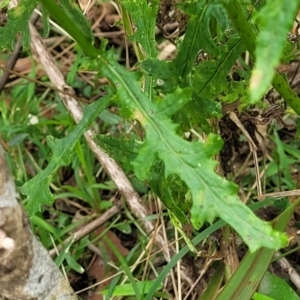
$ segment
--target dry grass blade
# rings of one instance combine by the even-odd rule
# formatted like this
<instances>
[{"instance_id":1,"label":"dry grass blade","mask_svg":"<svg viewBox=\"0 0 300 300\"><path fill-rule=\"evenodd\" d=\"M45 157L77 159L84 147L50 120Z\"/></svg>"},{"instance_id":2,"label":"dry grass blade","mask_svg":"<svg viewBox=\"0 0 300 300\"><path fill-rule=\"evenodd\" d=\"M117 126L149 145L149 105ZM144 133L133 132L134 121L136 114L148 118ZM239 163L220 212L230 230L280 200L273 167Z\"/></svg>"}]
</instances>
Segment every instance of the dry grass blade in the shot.
<instances>
[{"instance_id":1,"label":"dry grass blade","mask_svg":"<svg viewBox=\"0 0 300 300\"><path fill-rule=\"evenodd\" d=\"M295 189L297 190L293 190L280 192L269 193L258 196L257 199L261 201L265 200L267 198L281 198L295 196L300 196L300 189Z\"/></svg>"},{"instance_id":2,"label":"dry grass blade","mask_svg":"<svg viewBox=\"0 0 300 300\"><path fill-rule=\"evenodd\" d=\"M260 173L258 164L257 151L257 147L254 142L250 135L241 122L237 116L234 112L230 112L229 115L230 119L238 126L246 137L248 141L251 152L252 152L255 166L256 179L257 185L257 191L259 196L262 195L262 191L260 179Z\"/></svg>"}]
</instances>

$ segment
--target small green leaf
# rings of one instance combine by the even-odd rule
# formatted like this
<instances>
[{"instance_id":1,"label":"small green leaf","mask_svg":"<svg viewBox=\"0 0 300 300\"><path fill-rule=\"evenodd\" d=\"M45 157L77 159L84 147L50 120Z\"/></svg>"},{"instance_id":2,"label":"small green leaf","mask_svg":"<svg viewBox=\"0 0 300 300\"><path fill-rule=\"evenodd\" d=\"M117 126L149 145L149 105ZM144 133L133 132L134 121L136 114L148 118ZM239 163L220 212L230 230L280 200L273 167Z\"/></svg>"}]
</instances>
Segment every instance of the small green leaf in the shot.
<instances>
[{"instance_id":1,"label":"small green leaf","mask_svg":"<svg viewBox=\"0 0 300 300\"><path fill-rule=\"evenodd\" d=\"M71 253L67 253L66 258L66 260L70 268L71 268L75 271L80 274L83 274L85 270L84 269L80 264L78 264L70 254Z\"/></svg>"},{"instance_id":2,"label":"small green leaf","mask_svg":"<svg viewBox=\"0 0 300 300\"><path fill-rule=\"evenodd\" d=\"M178 54L174 61L174 63L178 72L177 74L183 78L185 78L191 70L198 53L200 50L204 50L213 56L219 56L219 50L211 35L209 24L211 18L215 18L219 23L222 30L225 30L228 24L227 15L222 5L217 3L219 1L209 0L201 0L191 4L183 3L178 6L191 16L190 17L184 38L179 50Z\"/></svg>"},{"instance_id":3,"label":"small green leaf","mask_svg":"<svg viewBox=\"0 0 300 300\"><path fill-rule=\"evenodd\" d=\"M292 1L288 0L268 0L265 5L260 11L257 17L257 21L260 31L257 38L257 44L255 52L256 58L255 67L253 71L250 83L251 101L252 103L256 103L262 97L269 87L275 73L275 69L279 63L281 54L285 45L287 33L291 29L295 15L299 9L299 1L297 0Z\"/></svg>"},{"instance_id":4,"label":"small green leaf","mask_svg":"<svg viewBox=\"0 0 300 300\"><path fill-rule=\"evenodd\" d=\"M38 211L39 211L42 204L50 205L53 201L53 196L50 191L49 186L52 178L58 169L58 168L69 164L72 156L74 147L78 140L99 114L106 106L110 100L110 96L106 96L86 107L84 116L80 122L76 126L74 130L66 137L62 139L56 139L51 136L48 136L47 141L50 148L52 149L53 153L50 163L43 171L26 183L20 188L20 192L24 195L26 195L28 200L27 209L31 215Z\"/></svg>"},{"instance_id":5,"label":"small green leaf","mask_svg":"<svg viewBox=\"0 0 300 300\"><path fill-rule=\"evenodd\" d=\"M178 84L179 80L179 73L176 69L176 67L173 62L160 61L159 59L154 58L152 59L147 59L139 63L138 62L138 66L147 74L153 77L153 82L157 83L156 89L164 92L169 93L175 90Z\"/></svg>"}]
</instances>

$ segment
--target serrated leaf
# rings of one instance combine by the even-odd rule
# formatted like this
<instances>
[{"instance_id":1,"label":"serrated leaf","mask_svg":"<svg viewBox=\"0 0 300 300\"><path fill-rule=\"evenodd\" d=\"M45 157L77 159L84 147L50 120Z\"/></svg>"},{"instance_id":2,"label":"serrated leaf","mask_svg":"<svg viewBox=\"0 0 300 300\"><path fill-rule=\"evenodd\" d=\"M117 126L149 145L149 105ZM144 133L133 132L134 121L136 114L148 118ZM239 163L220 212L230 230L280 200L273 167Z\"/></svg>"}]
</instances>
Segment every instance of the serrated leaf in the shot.
<instances>
[{"instance_id":1,"label":"serrated leaf","mask_svg":"<svg viewBox=\"0 0 300 300\"><path fill-rule=\"evenodd\" d=\"M192 84L196 93L200 96L206 98L213 98L218 97L220 93L225 92L230 89L230 83L226 79L229 72L236 60L241 54L246 49L240 39L241 38L233 37L225 44L219 46L220 56L217 60L214 60L206 62L201 62L195 69L194 74L192 77Z\"/></svg>"},{"instance_id":2,"label":"serrated leaf","mask_svg":"<svg viewBox=\"0 0 300 300\"><path fill-rule=\"evenodd\" d=\"M7 23L4 27L0 27L0 49L8 48L12 51L14 43L14 38L19 31L22 35L22 42L25 48L29 47L30 42L30 38L28 22L33 11L39 2L35 0L21 0L17 6L9 10L8 13Z\"/></svg>"},{"instance_id":3,"label":"serrated leaf","mask_svg":"<svg viewBox=\"0 0 300 300\"><path fill-rule=\"evenodd\" d=\"M192 101L189 102L184 109L177 113L174 117L174 121L181 125L178 131L179 134L184 135L185 132L189 132L191 127L192 127L199 132L203 131L208 134L212 131L212 126L207 120L211 118L217 118L221 117L222 109L220 102L210 100L199 97L197 93L193 93L192 97Z\"/></svg>"},{"instance_id":4,"label":"serrated leaf","mask_svg":"<svg viewBox=\"0 0 300 300\"><path fill-rule=\"evenodd\" d=\"M238 32L251 55L254 56L255 54L256 34L256 30L253 26L252 22L249 22L239 0L232 0L228 1L223 1L223 4L235 28ZM288 81L280 74L277 71L272 81L272 85L298 115L300 115L300 108L299 99L295 93L289 85Z\"/></svg>"},{"instance_id":5,"label":"serrated leaf","mask_svg":"<svg viewBox=\"0 0 300 300\"><path fill-rule=\"evenodd\" d=\"M151 1L151 5L145 0L131 1L133 0L122 0L121 3L129 13L134 23L136 28L136 32L129 38L139 43L143 46L145 53L147 57L156 57L156 47L155 34L156 18L158 10L158 0Z\"/></svg>"},{"instance_id":6,"label":"serrated leaf","mask_svg":"<svg viewBox=\"0 0 300 300\"><path fill-rule=\"evenodd\" d=\"M53 154L49 164L44 170L26 183L19 189L22 194L27 196L28 204L26 208L31 215L40 210L40 206L44 204L50 205L53 201L53 196L50 191L49 186L52 178L58 169L58 168L69 164L72 156L75 145L83 134L99 114L106 106L110 100L110 96L106 96L86 107L84 115L81 121L76 126L74 130L66 137L62 139L56 139L51 136L48 136L47 141L49 146L52 150Z\"/></svg>"},{"instance_id":7,"label":"serrated leaf","mask_svg":"<svg viewBox=\"0 0 300 300\"><path fill-rule=\"evenodd\" d=\"M215 18L219 22L220 26L223 30L227 27L228 21L226 12L222 5L212 0L201 0L191 4L186 4L184 3L178 6L184 9L190 16L189 22L186 31L185 35L177 56L174 61L178 73L183 79L190 72L198 53L201 49L207 52L213 56L218 56L219 52L218 48L211 35L209 25L211 18Z\"/></svg>"},{"instance_id":8,"label":"serrated leaf","mask_svg":"<svg viewBox=\"0 0 300 300\"><path fill-rule=\"evenodd\" d=\"M245 79L247 80L237 81L230 81L228 84L228 89L221 93L218 97L221 101L229 103L239 100L241 108L242 108L250 104L249 84L249 78Z\"/></svg>"},{"instance_id":9,"label":"serrated leaf","mask_svg":"<svg viewBox=\"0 0 300 300\"><path fill-rule=\"evenodd\" d=\"M147 59L137 64L141 69L145 73L153 77L153 82L157 82L157 86L155 88L165 93L169 93L175 90L178 84L179 80L179 72L176 68L173 62L168 62L159 60L159 59L154 58L152 59Z\"/></svg>"},{"instance_id":10,"label":"serrated leaf","mask_svg":"<svg viewBox=\"0 0 300 300\"><path fill-rule=\"evenodd\" d=\"M151 167L158 158L163 161L165 168L165 176L176 173L185 183L191 192L192 198L191 220L195 228L199 229L205 221L212 222L217 217L222 218L237 231L248 245L251 251L255 251L261 246L277 249L286 245L287 239L285 235L273 230L269 223L259 220L237 197L237 186L227 181L216 174L214 170L216 163L212 158L220 149L222 145L221 137L210 134L205 142L188 142L176 134L176 126L168 116L164 115L156 104L149 101L142 92L140 84L135 75L127 71L113 59L113 52L102 52L102 60L99 65L100 73L112 82L116 89L116 94L122 106L126 106L127 110L131 112L131 117L138 120L143 126L146 132L146 136L138 155L133 163L137 177L141 179L146 178ZM182 103L186 103L190 95L187 89L182 90L178 88L177 93L183 97L182 102L178 101L177 109L182 109ZM176 102L171 111L176 111Z\"/></svg>"},{"instance_id":11,"label":"serrated leaf","mask_svg":"<svg viewBox=\"0 0 300 300\"><path fill-rule=\"evenodd\" d=\"M202 98L207 99L219 96L222 92L222 95L232 91L232 83L227 81L226 78L235 62L238 57L245 51L245 47L239 37L233 36L224 44L218 47L220 54L220 56L216 59L209 61L200 62L198 66L195 67L190 78L194 90L194 94L198 94L195 98ZM178 70L174 62L159 61L158 59L148 59L139 63L140 68L145 72L153 77L155 82L161 81L161 84L155 87L165 93L174 91L179 82L180 70ZM248 98L244 100L247 102Z\"/></svg>"},{"instance_id":12,"label":"serrated leaf","mask_svg":"<svg viewBox=\"0 0 300 300\"><path fill-rule=\"evenodd\" d=\"M255 67L252 73L250 84L251 100L252 103L256 103L262 97L269 87L275 73L275 69L278 65L280 61L280 57L286 42L286 37L288 32L292 26L294 18L299 8L299 1L297 0L292 1L288 0L268 0L265 5L260 11L257 17L260 31L257 38L256 51L255 49L256 60Z\"/></svg>"}]
</instances>

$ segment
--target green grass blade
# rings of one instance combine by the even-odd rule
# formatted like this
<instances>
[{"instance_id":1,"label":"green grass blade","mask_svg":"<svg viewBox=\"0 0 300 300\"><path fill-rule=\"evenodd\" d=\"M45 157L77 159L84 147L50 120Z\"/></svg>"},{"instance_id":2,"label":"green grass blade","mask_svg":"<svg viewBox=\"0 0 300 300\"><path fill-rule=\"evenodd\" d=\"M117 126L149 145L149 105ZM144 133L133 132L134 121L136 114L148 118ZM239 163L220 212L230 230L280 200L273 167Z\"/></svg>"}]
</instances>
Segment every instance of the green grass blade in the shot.
<instances>
[{"instance_id":1,"label":"green grass blade","mask_svg":"<svg viewBox=\"0 0 300 300\"><path fill-rule=\"evenodd\" d=\"M217 296L224 278L224 263L222 262L221 261L217 269L216 268L216 272L209 282L207 287L205 291L202 295L200 299L201 300L214 300Z\"/></svg>"},{"instance_id":2,"label":"green grass blade","mask_svg":"<svg viewBox=\"0 0 300 300\"><path fill-rule=\"evenodd\" d=\"M112 295L113 296L135 296L136 294L132 284L130 283L126 283L128 284L124 284L116 286ZM149 291L154 282L150 281L139 281L141 282L136 282L136 285L141 295L142 294L148 294ZM101 291L101 294L107 295L108 291L108 288ZM161 286L158 288L161 289L162 287L162 283Z\"/></svg>"},{"instance_id":3,"label":"green grass blade","mask_svg":"<svg viewBox=\"0 0 300 300\"><path fill-rule=\"evenodd\" d=\"M126 261L112 242L105 236L103 236L103 237L105 241L111 249L114 254L117 258L122 266L128 278L137 298L137 299L141 299L141 295L139 287L137 284L133 275L131 272L127 262Z\"/></svg>"}]
</instances>

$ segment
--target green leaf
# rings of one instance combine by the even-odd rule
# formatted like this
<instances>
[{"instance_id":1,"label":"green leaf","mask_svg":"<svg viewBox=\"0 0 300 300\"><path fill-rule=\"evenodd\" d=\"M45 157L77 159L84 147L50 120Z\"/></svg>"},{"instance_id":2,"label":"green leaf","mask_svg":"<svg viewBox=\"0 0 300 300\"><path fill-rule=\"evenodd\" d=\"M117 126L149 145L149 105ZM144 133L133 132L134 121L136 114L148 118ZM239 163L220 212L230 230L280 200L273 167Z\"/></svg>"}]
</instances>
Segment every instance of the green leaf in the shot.
<instances>
[{"instance_id":1,"label":"green leaf","mask_svg":"<svg viewBox=\"0 0 300 300\"><path fill-rule=\"evenodd\" d=\"M251 22L248 21L242 8L239 0L224 0L223 4L226 9L231 21L241 37L243 42L252 56L255 56L256 34L256 30ZM300 115L300 102L299 98L291 88L288 83L286 79L277 72L276 72L272 82L272 85L298 115Z\"/></svg>"},{"instance_id":2,"label":"green leaf","mask_svg":"<svg viewBox=\"0 0 300 300\"><path fill-rule=\"evenodd\" d=\"M143 72L153 77L153 82L157 83L156 89L161 91L167 93L171 92L175 90L178 84L179 80L179 73L176 69L176 67L173 62L160 61L160 60L155 58L151 59L147 59L137 64Z\"/></svg>"},{"instance_id":3,"label":"green leaf","mask_svg":"<svg viewBox=\"0 0 300 300\"><path fill-rule=\"evenodd\" d=\"M134 23L136 28L136 32L129 38L141 44L143 47L147 57L155 57L157 52L156 49L155 32L156 20L158 9L158 5L159 1L155 0L151 1L151 5L145 0L131 1L133 0L122 0L121 3L129 13Z\"/></svg>"},{"instance_id":4,"label":"green leaf","mask_svg":"<svg viewBox=\"0 0 300 300\"><path fill-rule=\"evenodd\" d=\"M201 0L195 3L191 4L182 3L178 6L191 16L190 17L184 38L179 50L178 54L174 61L178 74L183 78L185 78L191 70L198 53L201 49L207 52L213 56L219 56L219 51L211 35L209 25L211 18L215 18L219 23L222 30L225 30L228 24L227 15L222 5L215 2L218 1L208 0Z\"/></svg>"},{"instance_id":5,"label":"green leaf","mask_svg":"<svg viewBox=\"0 0 300 300\"><path fill-rule=\"evenodd\" d=\"M226 80L226 78L230 71L236 60L241 54L245 49L244 45L238 37L233 36L226 44L219 46L220 56L217 60L207 61L201 62L195 69L194 74L192 77L192 84L194 89L199 96L206 98L213 98L217 97L221 93L225 93L231 89L231 83Z\"/></svg>"},{"instance_id":6,"label":"green leaf","mask_svg":"<svg viewBox=\"0 0 300 300\"><path fill-rule=\"evenodd\" d=\"M242 237L252 252L263 246L277 249L286 245L288 239L284 234L274 231L269 224L258 219L237 197L237 186L218 176L214 170L217 163L211 158L221 149L222 141L219 136L210 134L205 142L188 142L176 134L176 126L168 116L172 113L183 108L191 96L189 89L177 89L176 94L178 100L170 106L172 97L168 95L166 102L151 103L142 92L140 84L135 74L130 73L114 61L111 52L101 54L106 56L106 62L99 65L101 74L109 79L116 86L116 94L121 104L131 113L131 117L138 120L143 126L146 132L146 136L138 155L133 163L136 176L141 179L147 178L147 174L158 157L165 164L165 177L175 173L185 182L191 193L192 197L191 220L195 228L199 229L205 221L212 223L216 217L220 217L233 227Z\"/></svg>"},{"instance_id":7,"label":"green leaf","mask_svg":"<svg viewBox=\"0 0 300 300\"><path fill-rule=\"evenodd\" d=\"M265 5L260 11L257 17L257 21L260 31L257 38L257 43L255 52L256 58L255 67L253 71L250 83L251 100L254 104L262 97L269 87L275 73L275 69L278 65L280 61L280 57L284 47L288 31L291 29L295 15L299 9L299 1L297 0L292 1L288 0L268 0Z\"/></svg>"},{"instance_id":8,"label":"green leaf","mask_svg":"<svg viewBox=\"0 0 300 300\"><path fill-rule=\"evenodd\" d=\"M76 3L75 1L71 0L60 0L59 3L65 12L66 13L67 13L70 18L70 19L78 28L86 37L91 43L93 43L94 37L93 32L90 25L87 20L82 11Z\"/></svg>"},{"instance_id":9,"label":"green leaf","mask_svg":"<svg viewBox=\"0 0 300 300\"><path fill-rule=\"evenodd\" d=\"M172 174L167 177L166 178L163 172L165 168L161 167L161 169L158 178L154 178L158 181L158 190L155 189L155 185L152 179L149 183L154 190L154 191L159 197L164 204L176 217L182 224L188 224L188 216L191 206L191 202L186 194L186 186L177 175ZM151 170L149 173L151 173L152 169ZM149 178L149 175L146 176Z\"/></svg>"},{"instance_id":10,"label":"green leaf","mask_svg":"<svg viewBox=\"0 0 300 300\"><path fill-rule=\"evenodd\" d=\"M59 5L56 0L40 0L41 4L45 7L53 19L77 42L85 53L89 56L95 58L99 55L98 49L93 46L93 34L91 28L88 24L87 21L78 7L76 7L74 3L70 4L71 1L67 0L59 1Z\"/></svg>"},{"instance_id":11,"label":"green leaf","mask_svg":"<svg viewBox=\"0 0 300 300\"><path fill-rule=\"evenodd\" d=\"M258 290L260 293L272 298L275 300L287 299L290 300L299 300L300 298L294 290L282 279L274 275L269 272L267 272L263 278L261 282Z\"/></svg>"},{"instance_id":12,"label":"green leaf","mask_svg":"<svg viewBox=\"0 0 300 300\"><path fill-rule=\"evenodd\" d=\"M245 51L245 47L238 36L233 36L224 45L219 45L218 49L221 55L216 59L209 61L204 61L194 68L191 78L194 94L194 98L200 98L208 99L234 92L236 87L242 83L228 82L226 79L237 58ZM179 81L180 71L176 67L174 62L159 61L158 59L150 59L140 62L139 65L143 71L152 76L153 76L154 82L161 81L161 84L155 87L165 93L174 91ZM206 104L202 103L201 105L202 109L208 109ZM248 97L243 98L245 103L248 103ZM245 88L246 84L244 83L240 89ZM239 90L238 96L241 94Z\"/></svg>"},{"instance_id":13,"label":"green leaf","mask_svg":"<svg viewBox=\"0 0 300 300\"><path fill-rule=\"evenodd\" d=\"M52 149L53 153L50 163L43 171L23 185L19 190L22 194L27 196L28 202L27 209L31 215L35 213L35 212L40 210L41 205L45 204L50 205L53 201L53 196L50 191L49 185L54 175L59 167L68 165L70 163L74 148L79 139L99 114L106 106L110 100L110 96L106 96L86 107L84 115L81 121L76 126L74 130L66 137L62 139L56 139L51 136L47 136L47 141L50 148Z\"/></svg>"},{"instance_id":14,"label":"green leaf","mask_svg":"<svg viewBox=\"0 0 300 300\"><path fill-rule=\"evenodd\" d=\"M7 23L4 27L0 27L0 37L1 35L0 44L0 49L8 48L12 50L14 43L16 34L19 32L22 34L22 42L25 48L29 47L30 42L30 38L28 22L33 11L38 4L38 0L21 0L18 6L8 11L8 16Z\"/></svg>"},{"instance_id":15,"label":"green leaf","mask_svg":"<svg viewBox=\"0 0 300 300\"><path fill-rule=\"evenodd\" d=\"M136 294L132 284L130 283L126 283L128 284L124 284L116 286L113 293L112 292L112 296L135 296ZM148 294L149 291L153 284L153 282L151 281L140 281L135 283L141 295L142 294ZM102 291L99 293L106 295L108 292L109 288L107 288ZM160 286L158 289L161 289L162 287L162 282Z\"/></svg>"},{"instance_id":16,"label":"green leaf","mask_svg":"<svg viewBox=\"0 0 300 300\"><path fill-rule=\"evenodd\" d=\"M132 291L137 298L137 299L141 299L140 295L143 294L143 288L141 291L141 286L138 285L138 282L136 282L134 277L129 267L128 263L124 257L121 254L113 242L105 235L103 237L105 242L106 242L112 251L115 256L116 256L123 268L131 284L130 291L132 288ZM129 292L128 289L127 292Z\"/></svg>"},{"instance_id":17,"label":"green leaf","mask_svg":"<svg viewBox=\"0 0 300 300\"><path fill-rule=\"evenodd\" d=\"M259 293L256 293L254 294L252 299L255 300L276 300L273 298L271 298L267 296L263 295Z\"/></svg>"},{"instance_id":18,"label":"green leaf","mask_svg":"<svg viewBox=\"0 0 300 300\"><path fill-rule=\"evenodd\" d=\"M83 274L85 270L84 269L81 265L76 262L74 258L69 254L71 253L67 253L66 258L66 260L70 268L71 268L75 271L80 274Z\"/></svg>"}]
</instances>

